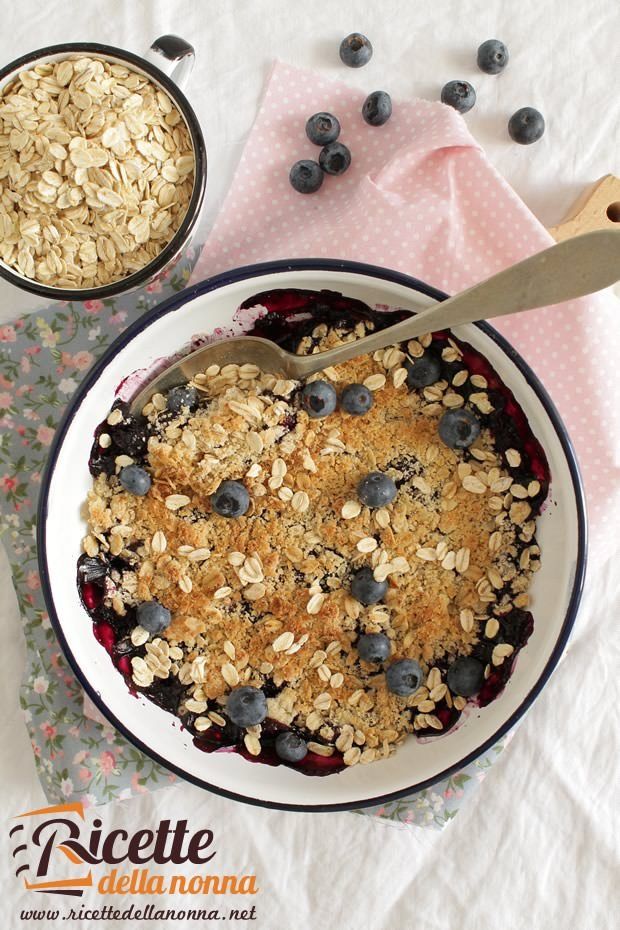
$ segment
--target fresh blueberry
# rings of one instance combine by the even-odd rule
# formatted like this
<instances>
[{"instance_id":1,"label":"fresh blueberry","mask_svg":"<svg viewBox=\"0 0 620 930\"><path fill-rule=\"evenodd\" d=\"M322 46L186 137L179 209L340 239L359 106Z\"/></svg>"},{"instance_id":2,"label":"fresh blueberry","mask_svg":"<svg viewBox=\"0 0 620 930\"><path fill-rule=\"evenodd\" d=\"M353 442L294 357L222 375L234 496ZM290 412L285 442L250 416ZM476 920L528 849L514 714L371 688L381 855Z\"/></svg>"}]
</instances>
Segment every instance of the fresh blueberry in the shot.
<instances>
[{"instance_id":1,"label":"fresh blueberry","mask_svg":"<svg viewBox=\"0 0 620 930\"><path fill-rule=\"evenodd\" d=\"M397 488L393 480L386 475L380 472L372 472L367 475L358 483L357 490L358 496L362 502L369 507L374 508L380 508L392 502L396 496L397 492Z\"/></svg>"},{"instance_id":2,"label":"fresh blueberry","mask_svg":"<svg viewBox=\"0 0 620 930\"><path fill-rule=\"evenodd\" d=\"M415 693L421 685L423 677L423 673L422 669L417 661L405 658L392 663L388 668L386 672L386 680L388 689L392 692L400 696L408 696Z\"/></svg>"},{"instance_id":3,"label":"fresh blueberry","mask_svg":"<svg viewBox=\"0 0 620 930\"><path fill-rule=\"evenodd\" d=\"M167 405L169 410L176 414L180 414L185 407L191 411L197 408L198 402L198 392L192 385L180 385L171 389L168 393L167 398Z\"/></svg>"},{"instance_id":4,"label":"fresh blueberry","mask_svg":"<svg viewBox=\"0 0 620 930\"><path fill-rule=\"evenodd\" d=\"M361 659L367 662L374 663L380 663L386 660L391 653L391 643L388 637L382 633L373 633L369 634L362 634L359 638L357 644L358 653Z\"/></svg>"},{"instance_id":5,"label":"fresh blueberry","mask_svg":"<svg viewBox=\"0 0 620 930\"><path fill-rule=\"evenodd\" d=\"M275 750L278 757L287 762L298 762L304 759L308 751L307 744L298 734L293 731L285 731L278 734L275 741Z\"/></svg>"},{"instance_id":6,"label":"fresh blueberry","mask_svg":"<svg viewBox=\"0 0 620 930\"><path fill-rule=\"evenodd\" d=\"M319 162L320 166L325 173L332 175L341 175L348 169L351 163L351 154L347 146L339 142L334 142L325 146L321 151L319 157Z\"/></svg>"},{"instance_id":7,"label":"fresh blueberry","mask_svg":"<svg viewBox=\"0 0 620 930\"><path fill-rule=\"evenodd\" d=\"M373 571L370 567L366 566L357 571L352 579L351 586L351 593L358 602L365 606L369 606L379 602L385 595L388 589L388 581L377 582L374 578Z\"/></svg>"},{"instance_id":8,"label":"fresh blueberry","mask_svg":"<svg viewBox=\"0 0 620 930\"><path fill-rule=\"evenodd\" d=\"M464 697L469 697L477 693L480 689L484 681L484 665L478 659L467 656L457 658L449 668L447 672L446 680L449 688L452 693Z\"/></svg>"},{"instance_id":9,"label":"fresh blueberry","mask_svg":"<svg viewBox=\"0 0 620 930\"><path fill-rule=\"evenodd\" d=\"M151 478L146 470L134 464L130 464L121 469L118 477L121 484L129 493L138 496L145 496L148 492L151 486Z\"/></svg>"},{"instance_id":10,"label":"fresh blueberry","mask_svg":"<svg viewBox=\"0 0 620 930\"><path fill-rule=\"evenodd\" d=\"M324 176L320 166L317 162L307 159L303 159L295 163L290 170L289 177L290 182L293 188L300 193L307 194L316 192L321 186Z\"/></svg>"},{"instance_id":11,"label":"fresh blueberry","mask_svg":"<svg viewBox=\"0 0 620 930\"><path fill-rule=\"evenodd\" d=\"M441 95L441 102L452 107L458 112L463 114L471 110L476 101L476 94L472 85L466 81L455 80L449 82L442 88Z\"/></svg>"},{"instance_id":12,"label":"fresh blueberry","mask_svg":"<svg viewBox=\"0 0 620 930\"><path fill-rule=\"evenodd\" d=\"M358 68L367 64L371 59L373 52L372 45L367 37L359 33L352 33L342 40L339 51L341 61L346 65L353 68Z\"/></svg>"},{"instance_id":13,"label":"fresh blueberry","mask_svg":"<svg viewBox=\"0 0 620 930\"><path fill-rule=\"evenodd\" d=\"M306 126L306 135L312 143L322 146L335 141L339 136L341 127L337 118L331 114L326 112L319 112L310 117L307 121Z\"/></svg>"},{"instance_id":14,"label":"fresh blueberry","mask_svg":"<svg viewBox=\"0 0 620 930\"><path fill-rule=\"evenodd\" d=\"M219 486L215 492L210 497L211 506L214 512L221 516L229 518L234 518L239 517L246 513L250 503L250 495L246 488L242 483L232 480L225 480Z\"/></svg>"},{"instance_id":15,"label":"fresh blueberry","mask_svg":"<svg viewBox=\"0 0 620 930\"><path fill-rule=\"evenodd\" d=\"M443 414L438 425L439 436L446 445L453 449L466 449L473 443L480 433L480 424L476 417L468 410L461 408L459 409L452 409Z\"/></svg>"},{"instance_id":16,"label":"fresh blueberry","mask_svg":"<svg viewBox=\"0 0 620 930\"><path fill-rule=\"evenodd\" d=\"M540 112L534 108L530 107L524 107L515 112L509 121L508 128L509 133L514 142L525 145L531 144L539 140L545 132L545 122L544 118Z\"/></svg>"},{"instance_id":17,"label":"fresh blueberry","mask_svg":"<svg viewBox=\"0 0 620 930\"><path fill-rule=\"evenodd\" d=\"M505 68L509 60L509 55L507 47L500 41L496 39L488 39L479 46L477 54L477 64L481 71L490 74L498 74Z\"/></svg>"},{"instance_id":18,"label":"fresh blueberry","mask_svg":"<svg viewBox=\"0 0 620 930\"><path fill-rule=\"evenodd\" d=\"M368 95L362 107L362 115L365 122L372 126L382 126L387 122L392 113L392 104L390 95L384 91L375 91Z\"/></svg>"},{"instance_id":19,"label":"fresh blueberry","mask_svg":"<svg viewBox=\"0 0 620 930\"><path fill-rule=\"evenodd\" d=\"M158 634L164 631L170 625L171 619L171 612L157 601L153 600L139 604L136 613L137 623L151 634Z\"/></svg>"},{"instance_id":20,"label":"fresh blueberry","mask_svg":"<svg viewBox=\"0 0 620 930\"><path fill-rule=\"evenodd\" d=\"M240 727L250 727L260 723L267 717L267 700L263 691L251 686L242 686L232 690L227 699L226 708L228 715L233 723Z\"/></svg>"},{"instance_id":21,"label":"fresh blueberry","mask_svg":"<svg viewBox=\"0 0 620 930\"><path fill-rule=\"evenodd\" d=\"M407 371L407 384L410 389L426 387L440 379L441 368L441 364L440 360L436 354L427 350L421 357L405 361L405 367Z\"/></svg>"},{"instance_id":22,"label":"fresh blueberry","mask_svg":"<svg viewBox=\"0 0 620 930\"><path fill-rule=\"evenodd\" d=\"M336 390L329 382L322 380L307 383L302 390L301 395L301 403L303 408L311 418L323 418L333 413L336 408L337 402L337 397Z\"/></svg>"},{"instance_id":23,"label":"fresh blueberry","mask_svg":"<svg viewBox=\"0 0 620 930\"><path fill-rule=\"evenodd\" d=\"M340 403L343 410L348 413L355 416L359 416L368 412L373 405L374 399L371 391L365 385L358 383L354 383L346 386L343 390L340 397Z\"/></svg>"}]
</instances>

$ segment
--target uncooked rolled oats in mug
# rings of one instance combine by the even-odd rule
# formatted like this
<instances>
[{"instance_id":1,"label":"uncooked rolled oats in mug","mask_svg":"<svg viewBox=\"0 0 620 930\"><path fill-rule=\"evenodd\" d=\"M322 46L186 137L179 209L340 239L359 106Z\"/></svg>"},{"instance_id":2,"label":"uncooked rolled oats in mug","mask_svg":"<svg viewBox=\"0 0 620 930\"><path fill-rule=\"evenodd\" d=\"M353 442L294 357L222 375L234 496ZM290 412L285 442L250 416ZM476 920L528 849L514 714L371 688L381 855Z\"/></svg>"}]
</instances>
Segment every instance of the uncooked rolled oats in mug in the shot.
<instances>
[{"instance_id":1,"label":"uncooked rolled oats in mug","mask_svg":"<svg viewBox=\"0 0 620 930\"><path fill-rule=\"evenodd\" d=\"M80 289L113 283L141 269L153 261L172 238L187 212L194 184L195 158L188 128L172 99L144 74L101 58L75 55L59 61L43 63L20 73L0 94L0 259L23 275L48 286Z\"/></svg>"}]
</instances>

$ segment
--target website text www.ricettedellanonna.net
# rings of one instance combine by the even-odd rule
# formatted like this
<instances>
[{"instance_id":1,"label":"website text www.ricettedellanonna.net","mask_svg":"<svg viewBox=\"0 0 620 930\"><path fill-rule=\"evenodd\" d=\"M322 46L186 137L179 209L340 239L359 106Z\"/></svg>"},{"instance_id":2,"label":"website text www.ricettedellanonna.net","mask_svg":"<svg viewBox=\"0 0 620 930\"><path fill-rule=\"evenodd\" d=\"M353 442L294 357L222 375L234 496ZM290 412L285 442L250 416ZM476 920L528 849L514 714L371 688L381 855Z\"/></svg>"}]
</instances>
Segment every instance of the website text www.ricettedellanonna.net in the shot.
<instances>
[{"instance_id":1,"label":"website text www.ricettedellanonna.net","mask_svg":"<svg viewBox=\"0 0 620 930\"><path fill-rule=\"evenodd\" d=\"M248 921L257 919L256 906L245 909L232 908L227 911L220 908L169 908L151 904L144 906L130 905L124 908L106 904L100 907L73 906L62 912L56 908L24 909L20 912L20 919L26 922L53 921L57 920L72 921L168 921Z\"/></svg>"}]
</instances>

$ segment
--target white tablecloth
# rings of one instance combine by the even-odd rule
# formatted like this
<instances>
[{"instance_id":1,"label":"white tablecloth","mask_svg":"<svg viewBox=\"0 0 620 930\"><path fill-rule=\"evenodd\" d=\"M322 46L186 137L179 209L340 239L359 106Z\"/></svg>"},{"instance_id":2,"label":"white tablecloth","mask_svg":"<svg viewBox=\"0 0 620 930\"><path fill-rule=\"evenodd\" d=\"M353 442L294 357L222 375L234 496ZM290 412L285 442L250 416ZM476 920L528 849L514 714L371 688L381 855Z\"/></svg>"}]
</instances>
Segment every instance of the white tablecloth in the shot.
<instances>
[{"instance_id":1,"label":"white tablecloth","mask_svg":"<svg viewBox=\"0 0 620 930\"><path fill-rule=\"evenodd\" d=\"M612 554L608 564L593 566L570 651L480 791L446 831L399 829L350 814L308 815L264 811L223 800L185 784L100 809L106 828L136 829L164 818L188 817L192 830L208 826L215 831L217 852L213 872L256 872L261 890L253 902L212 900L212 907L256 905L256 920L240 924L270 930L298 927L449 930L545 930L555 926L578 930L608 930L620 905L617 800L612 788L619 772L618 696L620 577ZM41 45L65 41L99 41L141 52L155 36L175 31L196 46L197 62L187 91L205 130L210 168L204 231L218 210L254 116L270 61L277 56L368 89L387 88L396 98L417 95L436 98L445 80L466 77L478 86L478 105L466 119L494 163L545 224L558 222L582 187L608 172L620 174L618 85L620 16L613 0L523 0L518 4L456 0L405 2L238 0L79 3L75 0L22 1L4 11L0 43L0 64ZM2 654L0 736L4 818L44 803L17 703L24 647L6 559L0 551L0 606ZM508 116L522 105L536 105L546 116L554 157L541 161L535 149L512 145L505 130ZM58 904L22 891L7 857L0 873L0 911L3 927L18 927L20 909ZM480 75L475 68L476 46L487 37L500 37L511 49L510 67L498 80ZM345 71L336 55L340 38L355 29L370 35L376 52L370 67ZM0 323L42 303L1 283ZM82 928L129 925L82 920ZM168 927L172 923L133 923L133 927ZM93 894L86 902L102 904Z\"/></svg>"}]
</instances>

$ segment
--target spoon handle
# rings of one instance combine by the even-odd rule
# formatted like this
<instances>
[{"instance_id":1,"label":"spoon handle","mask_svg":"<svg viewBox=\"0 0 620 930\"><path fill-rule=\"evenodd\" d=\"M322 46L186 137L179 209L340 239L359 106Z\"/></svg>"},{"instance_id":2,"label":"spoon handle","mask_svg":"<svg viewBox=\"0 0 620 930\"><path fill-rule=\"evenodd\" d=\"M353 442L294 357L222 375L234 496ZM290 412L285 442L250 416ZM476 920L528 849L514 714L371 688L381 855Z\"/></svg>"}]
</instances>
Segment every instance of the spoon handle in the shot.
<instances>
[{"instance_id":1,"label":"spoon handle","mask_svg":"<svg viewBox=\"0 0 620 930\"><path fill-rule=\"evenodd\" d=\"M313 356L296 358L300 363L299 378L347 360L426 333L475 321L503 316L555 304L586 295L610 286L620 279L620 229L603 229L566 240L534 255L463 292L390 327L359 340Z\"/></svg>"}]
</instances>

